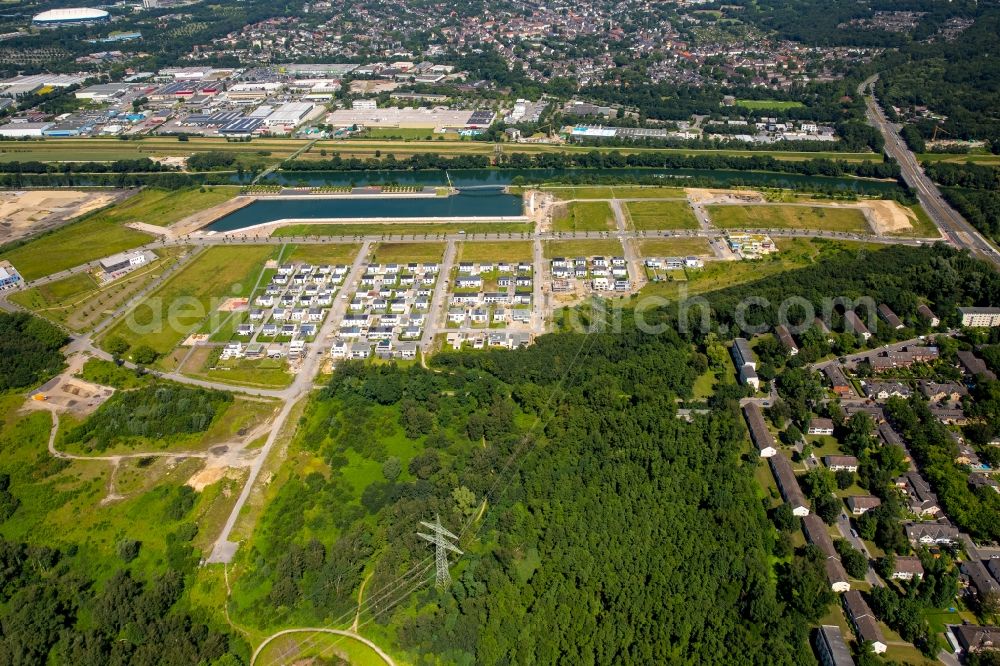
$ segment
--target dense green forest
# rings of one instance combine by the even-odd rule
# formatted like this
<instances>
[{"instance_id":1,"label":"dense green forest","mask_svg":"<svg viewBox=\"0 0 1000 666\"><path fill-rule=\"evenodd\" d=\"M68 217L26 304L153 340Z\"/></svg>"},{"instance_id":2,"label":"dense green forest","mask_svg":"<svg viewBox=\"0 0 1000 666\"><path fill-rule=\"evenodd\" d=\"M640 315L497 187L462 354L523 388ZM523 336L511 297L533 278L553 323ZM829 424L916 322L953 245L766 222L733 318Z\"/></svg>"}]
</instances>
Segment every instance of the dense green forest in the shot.
<instances>
[{"instance_id":1,"label":"dense green forest","mask_svg":"<svg viewBox=\"0 0 1000 666\"><path fill-rule=\"evenodd\" d=\"M987 140L994 153L1000 151L1000 121L994 112L1000 105L1000 68L996 67L997 37L1000 32L1000 11L994 5L981 7L974 24L952 41L941 39L913 43L898 52L886 54L879 68L881 77L875 90L884 107L894 106L904 108L920 105L926 106L945 119L920 121L915 125L925 138L931 138L935 125L941 125L948 133L947 138Z\"/></svg>"},{"instance_id":2,"label":"dense green forest","mask_svg":"<svg viewBox=\"0 0 1000 666\"><path fill-rule=\"evenodd\" d=\"M171 665L238 666L246 661L247 647L241 641L209 628L202 619L193 618L179 602L185 588L185 572L170 566L152 580L144 580L126 568L121 569L108 580L98 584L83 572L88 568L74 545L64 550L12 542L0 537L0 563L5 581L0 591L0 606L3 610L0 626L0 663L14 665L57 663L87 666L118 664L137 666ZM138 544L122 547L121 558L127 561Z\"/></svg>"},{"instance_id":3,"label":"dense green forest","mask_svg":"<svg viewBox=\"0 0 1000 666\"><path fill-rule=\"evenodd\" d=\"M981 232L995 240L1000 238L1000 168L969 163L965 164L956 164L940 162L930 162L923 165L927 175L942 186L941 190L944 197L975 227Z\"/></svg>"},{"instance_id":4,"label":"dense green forest","mask_svg":"<svg viewBox=\"0 0 1000 666\"><path fill-rule=\"evenodd\" d=\"M76 173L97 174L114 173L119 174L176 171L178 167L173 167L145 158L126 160L118 160L110 162L71 162L49 163L34 161L12 161L0 163L0 173L31 174L65 174Z\"/></svg>"},{"instance_id":5,"label":"dense green forest","mask_svg":"<svg viewBox=\"0 0 1000 666\"><path fill-rule=\"evenodd\" d=\"M417 663L531 663L800 663L807 652L807 630L832 600L818 559L787 554L775 571L770 564L775 536L751 476L758 459L747 455L746 431L733 401L690 423L675 417L675 396L690 396L693 379L706 369L706 358L672 332L647 336L628 326L625 334L553 334L524 351L444 354L434 358L437 371L344 363L306 416L299 444L329 467L287 482L267 511L250 553L251 572L235 584L236 616L263 625L292 616L304 622L330 622L354 606L354 591L375 558L367 595L375 595L430 551L414 533L417 523L439 514L467 551L455 568L451 589L418 591L395 615L387 609L373 619L395 627L395 642Z\"/></svg>"},{"instance_id":6,"label":"dense green forest","mask_svg":"<svg viewBox=\"0 0 1000 666\"><path fill-rule=\"evenodd\" d=\"M225 406L232 402L232 395L225 392L189 386L159 384L128 391L118 391L84 422L66 432L64 442L84 445L89 450L103 451L116 444L142 441L148 439L168 439L176 436L204 432Z\"/></svg>"},{"instance_id":7,"label":"dense green forest","mask_svg":"<svg viewBox=\"0 0 1000 666\"><path fill-rule=\"evenodd\" d=\"M68 340L62 331L45 320L23 313L0 313L0 391L33 386L57 373L63 365L63 357L59 350Z\"/></svg>"},{"instance_id":8,"label":"dense green forest","mask_svg":"<svg viewBox=\"0 0 1000 666\"><path fill-rule=\"evenodd\" d=\"M782 160L766 155L745 157L725 155L686 155L670 153L647 153L623 154L616 151L605 152L594 150L586 153L562 153L546 152L535 154L511 153L495 166L512 169L623 168L628 167L714 169L742 171L766 171L821 176L838 176L851 175L868 178L899 178L899 166L890 161L872 161L852 162L826 159L794 160ZM284 171L348 171L402 169L414 170L435 169L479 169L491 166L490 158L482 155L446 156L431 153L420 154L402 159L389 155L379 158L344 158L335 153L327 160L287 161L281 165Z\"/></svg>"},{"instance_id":9,"label":"dense green forest","mask_svg":"<svg viewBox=\"0 0 1000 666\"><path fill-rule=\"evenodd\" d=\"M920 250L899 246L873 251L844 249L811 266L758 281L707 294L712 309L713 323L733 330L737 323L736 316L740 303L751 296L767 301L745 310L745 319L748 324L773 326L778 320L778 309L783 300L793 297L803 297L813 305L815 315L822 314L822 300L830 298L858 299L869 295L878 303L885 303L905 321L917 322L916 307L925 302L947 323L956 323L956 307L968 305L986 306L1000 303L1000 276L989 266L943 244ZM787 310L792 325L802 323L803 309L793 306Z\"/></svg>"},{"instance_id":10,"label":"dense green forest","mask_svg":"<svg viewBox=\"0 0 1000 666\"><path fill-rule=\"evenodd\" d=\"M915 398L907 402L895 396L886 404L886 412L903 435L924 476L934 489L946 514L952 522L979 542L988 542L1000 539L1000 526L996 519L1000 512L1000 496L990 488L972 490L967 481L968 473L954 464L957 446L945 427L929 412L926 404ZM996 393L1000 386L985 387L991 393Z\"/></svg>"}]
</instances>

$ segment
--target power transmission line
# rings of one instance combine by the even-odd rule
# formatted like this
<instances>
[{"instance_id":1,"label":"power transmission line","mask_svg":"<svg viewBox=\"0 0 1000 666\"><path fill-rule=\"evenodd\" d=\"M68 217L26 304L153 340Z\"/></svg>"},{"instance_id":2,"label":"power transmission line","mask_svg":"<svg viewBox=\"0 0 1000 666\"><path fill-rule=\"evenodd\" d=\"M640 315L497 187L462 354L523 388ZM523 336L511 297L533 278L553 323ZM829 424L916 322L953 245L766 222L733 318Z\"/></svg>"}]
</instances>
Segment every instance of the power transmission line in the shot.
<instances>
[{"instance_id":1,"label":"power transmission line","mask_svg":"<svg viewBox=\"0 0 1000 666\"><path fill-rule=\"evenodd\" d=\"M450 587L451 581L448 563L448 552L454 552L460 555L464 554L449 539L457 540L460 538L447 530L440 524L440 518L436 514L434 523L420 522L422 526L432 531L432 534L417 532L418 536L435 545L436 575L436 587L441 590Z\"/></svg>"}]
</instances>

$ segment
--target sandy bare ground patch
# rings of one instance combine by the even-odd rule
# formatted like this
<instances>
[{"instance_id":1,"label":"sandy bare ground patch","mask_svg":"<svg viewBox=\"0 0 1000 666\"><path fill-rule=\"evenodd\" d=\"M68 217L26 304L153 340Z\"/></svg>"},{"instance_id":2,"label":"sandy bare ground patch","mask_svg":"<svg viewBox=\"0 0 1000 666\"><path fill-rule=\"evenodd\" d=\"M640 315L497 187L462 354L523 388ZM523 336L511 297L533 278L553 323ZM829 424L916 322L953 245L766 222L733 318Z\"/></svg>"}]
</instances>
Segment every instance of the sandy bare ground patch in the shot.
<instances>
[{"instance_id":1,"label":"sandy bare ground patch","mask_svg":"<svg viewBox=\"0 0 1000 666\"><path fill-rule=\"evenodd\" d=\"M720 204L729 203L735 204L746 203L762 203L766 200L762 193L752 190L738 190L695 188L685 188L684 191L689 201L694 204L716 203Z\"/></svg>"},{"instance_id":2,"label":"sandy bare ground patch","mask_svg":"<svg viewBox=\"0 0 1000 666\"><path fill-rule=\"evenodd\" d=\"M913 224L917 219L914 212L895 201L887 200L871 200L860 202L860 207L868 209L871 213L868 217L877 235L906 231L913 229Z\"/></svg>"},{"instance_id":3,"label":"sandy bare ground patch","mask_svg":"<svg viewBox=\"0 0 1000 666\"><path fill-rule=\"evenodd\" d=\"M186 483L195 490L200 492L206 487L225 478L238 479L242 469L248 468L260 454L261 448L247 449L251 443L269 433L274 421L276 411L260 425L227 442L215 445L210 448L203 468L190 477Z\"/></svg>"},{"instance_id":4,"label":"sandy bare ground patch","mask_svg":"<svg viewBox=\"0 0 1000 666\"><path fill-rule=\"evenodd\" d=\"M202 344L208 341L210 336L207 334L193 334L183 341L181 345L187 347Z\"/></svg>"},{"instance_id":5,"label":"sandy bare ground patch","mask_svg":"<svg viewBox=\"0 0 1000 666\"><path fill-rule=\"evenodd\" d=\"M226 299L219 307L217 311L224 312L233 312L246 310L248 306L249 300L246 298L240 298L235 297Z\"/></svg>"},{"instance_id":6,"label":"sandy bare ground patch","mask_svg":"<svg viewBox=\"0 0 1000 666\"><path fill-rule=\"evenodd\" d=\"M231 213L252 203L258 197L241 195L228 200L217 205L195 213L174 223L167 228L169 234L176 238L194 232Z\"/></svg>"},{"instance_id":7,"label":"sandy bare ground patch","mask_svg":"<svg viewBox=\"0 0 1000 666\"><path fill-rule=\"evenodd\" d=\"M352 93L369 94L373 93L390 92L398 87L399 83L381 80L357 80L350 83L350 88Z\"/></svg>"},{"instance_id":8,"label":"sandy bare ground patch","mask_svg":"<svg viewBox=\"0 0 1000 666\"><path fill-rule=\"evenodd\" d=\"M57 227L77 217L104 207L125 196L126 191L32 190L0 192L0 235L6 241L15 240Z\"/></svg>"},{"instance_id":9,"label":"sandy bare ground patch","mask_svg":"<svg viewBox=\"0 0 1000 666\"><path fill-rule=\"evenodd\" d=\"M221 467L206 467L190 478L186 483L189 487L198 492L203 491L206 487L218 482L225 478L236 479L240 478L240 473L236 469Z\"/></svg>"},{"instance_id":10,"label":"sandy bare ground patch","mask_svg":"<svg viewBox=\"0 0 1000 666\"><path fill-rule=\"evenodd\" d=\"M89 382L72 376L67 371L51 380L34 392L25 406L30 409L45 409L62 413L70 413L79 419L92 413L114 393L114 389Z\"/></svg>"}]
</instances>

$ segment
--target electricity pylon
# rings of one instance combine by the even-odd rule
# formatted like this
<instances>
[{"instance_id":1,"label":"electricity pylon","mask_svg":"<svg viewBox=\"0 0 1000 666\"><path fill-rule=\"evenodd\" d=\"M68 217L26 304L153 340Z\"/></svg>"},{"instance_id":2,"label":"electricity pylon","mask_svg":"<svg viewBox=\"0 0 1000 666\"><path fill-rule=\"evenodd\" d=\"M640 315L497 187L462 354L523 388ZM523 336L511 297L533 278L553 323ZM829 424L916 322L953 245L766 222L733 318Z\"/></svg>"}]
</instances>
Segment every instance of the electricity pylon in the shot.
<instances>
[{"instance_id":1,"label":"electricity pylon","mask_svg":"<svg viewBox=\"0 0 1000 666\"><path fill-rule=\"evenodd\" d=\"M419 522L422 526L432 531L432 535L418 532L417 535L435 545L436 573L436 586L440 589L444 589L450 586L451 582L448 561L448 550L461 555L464 553L448 540L460 538L447 530L441 525L439 516L435 515L435 523Z\"/></svg>"}]
</instances>

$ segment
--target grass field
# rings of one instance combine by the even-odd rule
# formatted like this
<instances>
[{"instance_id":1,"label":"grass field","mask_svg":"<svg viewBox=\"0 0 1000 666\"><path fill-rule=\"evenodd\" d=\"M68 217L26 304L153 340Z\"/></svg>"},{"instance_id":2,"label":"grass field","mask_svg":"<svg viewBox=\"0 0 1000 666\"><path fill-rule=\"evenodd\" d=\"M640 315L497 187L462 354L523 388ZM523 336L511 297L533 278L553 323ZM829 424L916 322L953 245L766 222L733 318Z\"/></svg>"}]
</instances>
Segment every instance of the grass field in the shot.
<instances>
[{"instance_id":1,"label":"grass field","mask_svg":"<svg viewBox=\"0 0 1000 666\"><path fill-rule=\"evenodd\" d=\"M134 196L106 211L108 219L120 223L124 223L137 221L158 226L166 226L197 212L211 207L228 200L238 194L240 188L236 186L211 186L204 188L189 188L178 190L144 189Z\"/></svg>"},{"instance_id":2,"label":"grass field","mask_svg":"<svg viewBox=\"0 0 1000 666\"><path fill-rule=\"evenodd\" d=\"M46 411L20 412L23 395L0 395L0 447L4 451L5 468L11 475L11 484L21 504L14 515L0 526L0 535L8 539L55 547L75 544L79 546L78 562L86 563L88 573L101 582L121 567L122 562L116 554L116 544L123 538L137 539L142 543L139 556L128 567L144 579L151 579L154 573L162 573L167 549L167 536L175 532L182 522L195 522L204 528L203 519L212 512L227 513L241 489L236 481L225 479L197 494L194 508L179 521L168 518L165 512L178 487L201 468L202 461L191 459L180 461L121 461L115 483L116 492L124 496L121 500L104 503L112 467L106 461L79 461L57 460L44 453L52 418ZM70 425L73 420L63 417L63 425Z\"/></svg>"},{"instance_id":3,"label":"grass field","mask_svg":"<svg viewBox=\"0 0 1000 666\"><path fill-rule=\"evenodd\" d=\"M180 141L175 137L145 137L141 140L125 141L114 138L89 138L51 139L26 142L22 141L0 141L0 161L109 161L158 156L186 156L196 152L216 150L276 160L288 157L305 144L305 140L287 139L256 139L252 142L242 143L229 142L222 138L209 138L191 137L186 141Z\"/></svg>"},{"instance_id":4,"label":"grass field","mask_svg":"<svg viewBox=\"0 0 1000 666\"><path fill-rule=\"evenodd\" d=\"M531 261L533 257L533 243L529 241L516 241L508 242L463 242L458 245L457 261L489 262L508 261Z\"/></svg>"},{"instance_id":5,"label":"grass field","mask_svg":"<svg viewBox=\"0 0 1000 666\"><path fill-rule=\"evenodd\" d=\"M925 153L916 156L919 162L932 162L936 161L960 163L971 162L978 164L995 165L1000 165L1000 155L976 153L968 154Z\"/></svg>"},{"instance_id":6,"label":"grass field","mask_svg":"<svg viewBox=\"0 0 1000 666\"><path fill-rule=\"evenodd\" d=\"M301 262L315 264L351 264L361 248L361 244L352 244L344 243L327 245L312 244L286 245L282 257L282 262Z\"/></svg>"},{"instance_id":7,"label":"grass field","mask_svg":"<svg viewBox=\"0 0 1000 666\"><path fill-rule=\"evenodd\" d=\"M0 259L8 259L26 280L32 280L145 244L153 240L153 236L124 227L99 212L80 221L62 227L8 251L0 251Z\"/></svg>"},{"instance_id":8,"label":"grass field","mask_svg":"<svg viewBox=\"0 0 1000 666\"><path fill-rule=\"evenodd\" d=\"M201 323L209 315L215 313L222 300L229 297L247 296L255 283L265 260L278 252L278 248L266 246L219 246L210 248L172 277L134 310L123 317L101 337L102 342L119 335L134 346L148 345L161 354L167 354L190 334L198 330Z\"/></svg>"},{"instance_id":9,"label":"grass field","mask_svg":"<svg viewBox=\"0 0 1000 666\"><path fill-rule=\"evenodd\" d=\"M440 262L443 258L445 247L444 243L379 243L373 253L373 261L379 263L429 262Z\"/></svg>"},{"instance_id":10,"label":"grass field","mask_svg":"<svg viewBox=\"0 0 1000 666\"><path fill-rule=\"evenodd\" d=\"M310 663L314 657L333 661L341 659L353 666L384 666L385 662L370 647L359 641L347 636L313 632L285 635L269 643L259 655L256 664L275 664Z\"/></svg>"},{"instance_id":11,"label":"grass field","mask_svg":"<svg viewBox=\"0 0 1000 666\"><path fill-rule=\"evenodd\" d=\"M683 188L669 187L620 186L592 186L564 187L548 186L541 188L544 192L549 193L561 200L578 199L586 199L607 200L617 198L631 199L650 198L683 198L685 194Z\"/></svg>"},{"instance_id":12,"label":"grass field","mask_svg":"<svg viewBox=\"0 0 1000 666\"><path fill-rule=\"evenodd\" d=\"M306 144L306 139L270 138L256 138L250 142L228 142L222 138L191 137L186 141L179 141L174 137L145 137L139 140L127 141L111 138L50 139L35 141L0 141L0 161L108 161L158 156L186 156L193 153L214 150L235 153L243 165L254 163L274 163L287 158ZM297 159L310 160L325 159L321 151L336 152L344 156L374 157L377 150L383 155L391 153L401 158L421 153L493 155L494 148L492 143L463 140L420 140L411 138L402 140L363 138L347 140L322 140ZM853 153L793 151L775 151L707 150L676 148L618 147L598 147L537 144L507 144L505 152L531 154L554 152L616 151L622 154L657 152L669 154L771 155L778 159L797 160L825 157L850 161L881 160L881 156L871 153ZM978 155L965 156L943 155L942 159L960 157L986 161L994 156ZM384 129L383 132L399 135L410 130Z\"/></svg>"},{"instance_id":13,"label":"grass field","mask_svg":"<svg viewBox=\"0 0 1000 666\"><path fill-rule=\"evenodd\" d=\"M425 235L452 234L463 231L469 234L502 233L528 233L533 231L533 225L526 223L507 222L487 223L457 223L397 223L375 224L297 224L280 227L272 233L272 237L296 237L329 236L354 237L359 236L410 235L420 236Z\"/></svg>"},{"instance_id":14,"label":"grass field","mask_svg":"<svg viewBox=\"0 0 1000 666\"><path fill-rule=\"evenodd\" d=\"M860 210L853 208L837 208L802 206L763 205L747 206L708 206L707 210L714 226L721 228L785 228L866 233L871 231L866 219Z\"/></svg>"},{"instance_id":15,"label":"grass field","mask_svg":"<svg viewBox=\"0 0 1000 666\"><path fill-rule=\"evenodd\" d=\"M581 240L545 241L543 251L545 257L549 259L560 256L569 257L582 256L586 257L599 256L618 256L624 254L620 241L608 239L583 239Z\"/></svg>"},{"instance_id":16,"label":"grass field","mask_svg":"<svg viewBox=\"0 0 1000 666\"><path fill-rule=\"evenodd\" d=\"M906 207L914 213L916 220L911 220L912 228L908 230L896 232L891 232L886 235L925 238L936 237L940 235L940 231L927 214L920 204L914 204Z\"/></svg>"},{"instance_id":17,"label":"grass field","mask_svg":"<svg viewBox=\"0 0 1000 666\"><path fill-rule=\"evenodd\" d=\"M698 229L698 222L692 209L686 201L632 201L625 204L628 216L630 227L637 230L674 229Z\"/></svg>"},{"instance_id":18,"label":"grass field","mask_svg":"<svg viewBox=\"0 0 1000 666\"><path fill-rule=\"evenodd\" d=\"M558 206L553 212L553 230L558 231L603 231L614 227L614 216L609 204L601 201L593 202L573 202Z\"/></svg>"},{"instance_id":19,"label":"grass field","mask_svg":"<svg viewBox=\"0 0 1000 666\"><path fill-rule=\"evenodd\" d=\"M504 148L505 153L518 153L534 155L553 152L576 153L598 150L604 152L615 151L621 154L656 153L688 155L709 154L731 156L771 155L777 159L799 161L817 158L842 159L848 161L881 161L883 156L873 153L844 153L833 151L812 152L808 151L749 150L725 149L720 150L675 148L658 148L635 146L614 146L602 147L548 144L507 144ZM326 140L317 142L308 154L302 155L297 159L322 159L320 152L325 149L329 154L336 152L346 157L374 157L377 150L382 156L391 153L400 158L429 152L445 155L471 154L492 155L494 151L493 144L486 142L462 141L406 141L353 139L349 140Z\"/></svg>"},{"instance_id":20,"label":"grass field","mask_svg":"<svg viewBox=\"0 0 1000 666\"><path fill-rule=\"evenodd\" d=\"M637 241L639 254L644 257L687 256L691 255L700 256L710 256L714 254L709 243L708 239L700 237L686 238L641 239Z\"/></svg>"},{"instance_id":21,"label":"grass field","mask_svg":"<svg viewBox=\"0 0 1000 666\"><path fill-rule=\"evenodd\" d=\"M282 359L235 359L231 360L214 362L211 367L203 368L199 371L194 372L184 371L185 375L212 381L218 381L235 385L270 388L282 388L291 384L293 377L288 370L287 363Z\"/></svg>"},{"instance_id":22,"label":"grass field","mask_svg":"<svg viewBox=\"0 0 1000 666\"><path fill-rule=\"evenodd\" d=\"M795 108L800 108L804 107L804 103L797 101L765 100L749 100L741 99L736 101L736 105L740 107L752 110L785 110Z\"/></svg>"},{"instance_id":23,"label":"grass field","mask_svg":"<svg viewBox=\"0 0 1000 666\"><path fill-rule=\"evenodd\" d=\"M10 300L72 330L83 331L90 328L108 313L113 311L146 286L176 261L178 257L186 248L170 247L157 250L160 260L154 261L108 284L101 286L91 273L83 273L11 294Z\"/></svg>"},{"instance_id":24,"label":"grass field","mask_svg":"<svg viewBox=\"0 0 1000 666\"><path fill-rule=\"evenodd\" d=\"M847 251L869 251L873 254L884 247L876 244L857 242L831 241L824 239L802 239L783 238L775 240L780 251L763 259L754 261L716 262L707 262L704 268L690 275L687 281L650 283L643 287L640 295L656 295L673 299L682 295L680 284L685 285L683 295L690 296L755 281L773 275L812 264L821 256Z\"/></svg>"},{"instance_id":25,"label":"grass field","mask_svg":"<svg viewBox=\"0 0 1000 666\"><path fill-rule=\"evenodd\" d=\"M372 127L367 132L367 138L372 139L385 139L418 140L433 141L440 137L444 140L458 140L458 135L453 133L449 136L446 134L435 134L432 128L378 128Z\"/></svg>"},{"instance_id":26,"label":"grass field","mask_svg":"<svg viewBox=\"0 0 1000 666\"><path fill-rule=\"evenodd\" d=\"M94 451L87 449L81 441L69 444L61 439L67 428L61 428L57 445L59 449L81 455L111 455L150 451L150 452L171 451L204 451L211 447L231 441L239 437L240 431L248 432L260 426L274 415L278 405L277 401L269 400L248 399L237 395L231 403L223 406L208 427L202 432L174 435L167 437L153 437L131 438L128 443L119 442L102 451Z\"/></svg>"}]
</instances>

